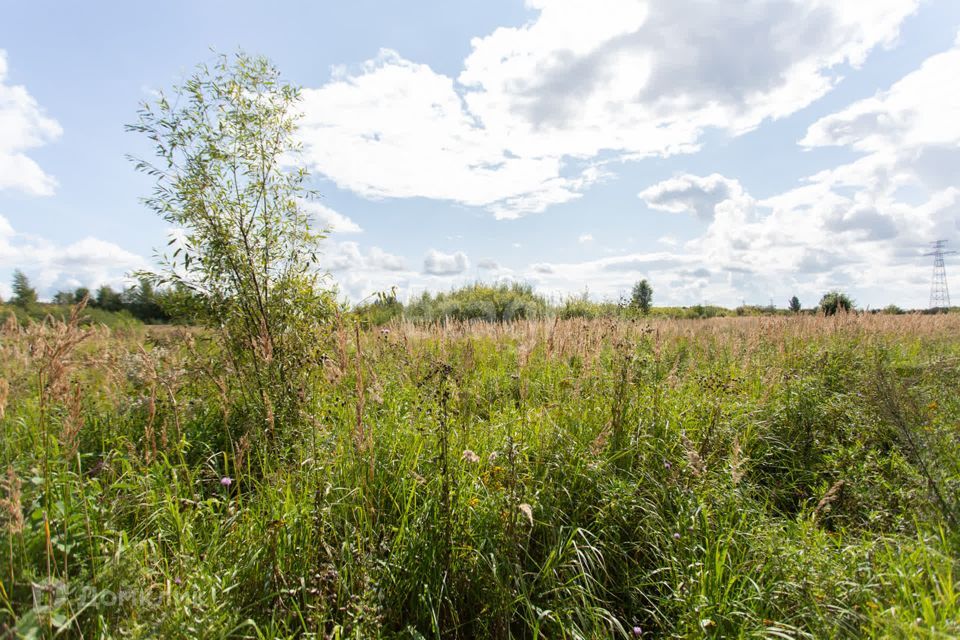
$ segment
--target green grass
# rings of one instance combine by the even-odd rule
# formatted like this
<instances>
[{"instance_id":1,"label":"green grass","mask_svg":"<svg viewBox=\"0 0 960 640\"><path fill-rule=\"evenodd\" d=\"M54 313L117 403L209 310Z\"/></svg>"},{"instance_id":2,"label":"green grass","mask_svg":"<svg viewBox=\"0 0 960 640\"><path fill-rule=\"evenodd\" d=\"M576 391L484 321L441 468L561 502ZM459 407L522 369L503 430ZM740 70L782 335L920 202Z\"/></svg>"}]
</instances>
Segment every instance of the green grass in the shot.
<instances>
[{"instance_id":1,"label":"green grass","mask_svg":"<svg viewBox=\"0 0 960 640\"><path fill-rule=\"evenodd\" d=\"M715 319L642 323L578 320L426 327L399 325L363 332L360 356L351 331L325 337L304 428L283 427L271 442L244 416L223 373L228 368L193 330L194 349L173 329L150 330L142 350L135 335L84 332L58 323L6 329L0 337L0 376L9 388L0 425L0 464L11 473L1 494L6 521L0 537L0 624L15 635L64 637L575 638L634 637L636 626L644 638L946 638L960 635L960 537L956 528L960 472L960 319L943 315Z\"/></svg>"}]
</instances>

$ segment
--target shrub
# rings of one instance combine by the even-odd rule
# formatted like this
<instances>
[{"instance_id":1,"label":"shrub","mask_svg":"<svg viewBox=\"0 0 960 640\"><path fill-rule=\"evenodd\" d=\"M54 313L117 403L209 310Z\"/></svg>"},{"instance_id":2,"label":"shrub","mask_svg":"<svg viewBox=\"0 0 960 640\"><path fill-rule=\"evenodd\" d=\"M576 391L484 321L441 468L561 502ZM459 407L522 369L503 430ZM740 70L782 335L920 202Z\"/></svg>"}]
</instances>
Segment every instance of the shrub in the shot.
<instances>
[{"instance_id":1,"label":"shrub","mask_svg":"<svg viewBox=\"0 0 960 640\"><path fill-rule=\"evenodd\" d=\"M855 307L854 301L845 293L837 291L830 291L821 298L819 305L820 312L826 315L834 315L839 312L847 313L853 311Z\"/></svg>"}]
</instances>

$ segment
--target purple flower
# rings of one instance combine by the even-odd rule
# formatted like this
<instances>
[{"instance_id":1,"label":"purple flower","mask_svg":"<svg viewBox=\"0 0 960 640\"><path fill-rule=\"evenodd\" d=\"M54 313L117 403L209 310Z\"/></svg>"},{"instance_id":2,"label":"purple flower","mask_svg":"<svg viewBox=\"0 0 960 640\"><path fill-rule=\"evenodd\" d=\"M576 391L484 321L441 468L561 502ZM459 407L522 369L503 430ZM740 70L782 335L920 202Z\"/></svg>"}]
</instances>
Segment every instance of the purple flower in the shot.
<instances>
[{"instance_id":1,"label":"purple flower","mask_svg":"<svg viewBox=\"0 0 960 640\"><path fill-rule=\"evenodd\" d=\"M181 581L180 577L175 577L173 582L177 585L181 585Z\"/></svg>"},{"instance_id":2,"label":"purple flower","mask_svg":"<svg viewBox=\"0 0 960 640\"><path fill-rule=\"evenodd\" d=\"M664 461L664 468L668 470L671 469L672 466L670 462L668 461Z\"/></svg>"},{"instance_id":3,"label":"purple flower","mask_svg":"<svg viewBox=\"0 0 960 640\"><path fill-rule=\"evenodd\" d=\"M225 476L220 479L220 484L225 487L228 487L232 485L233 481L233 479L228 476Z\"/></svg>"},{"instance_id":4,"label":"purple flower","mask_svg":"<svg viewBox=\"0 0 960 640\"><path fill-rule=\"evenodd\" d=\"M639 638L642 634L642 628L638 626L634 626L632 630L634 636Z\"/></svg>"},{"instance_id":5,"label":"purple flower","mask_svg":"<svg viewBox=\"0 0 960 640\"><path fill-rule=\"evenodd\" d=\"M682 535L678 532L676 532L673 534L673 538L676 540L680 540L681 536Z\"/></svg>"}]
</instances>

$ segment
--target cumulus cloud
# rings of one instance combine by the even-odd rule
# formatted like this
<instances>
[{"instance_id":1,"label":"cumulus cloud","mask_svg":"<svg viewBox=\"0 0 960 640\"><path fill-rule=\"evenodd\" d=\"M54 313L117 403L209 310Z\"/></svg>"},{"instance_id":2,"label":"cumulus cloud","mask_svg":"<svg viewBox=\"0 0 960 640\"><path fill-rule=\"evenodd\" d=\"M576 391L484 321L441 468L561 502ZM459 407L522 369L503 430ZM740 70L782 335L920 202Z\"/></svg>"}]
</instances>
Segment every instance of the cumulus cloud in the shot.
<instances>
[{"instance_id":1,"label":"cumulus cloud","mask_svg":"<svg viewBox=\"0 0 960 640\"><path fill-rule=\"evenodd\" d=\"M406 260L400 256L388 253L377 247L372 247L368 255L368 261L374 267L390 271L402 271L407 269Z\"/></svg>"},{"instance_id":2,"label":"cumulus cloud","mask_svg":"<svg viewBox=\"0 0 960 640\"><path fill-rule=\"evenodd\" d=\"M480 260L477 264L478 268L484 270L497 270L501 268L498 262L490 258L486 258Z\"/></svg>"},{"instance_id":3,"label":"cumulus cloud","mask_svg":"<svg viewBox=\"0 0 960 640\"><path fill-rule=\"evenodd\" d=\"M721 202L741 195L743 191L738 181L714 173L705 177L686 174L660 182L645 189L638 194L650 208L673 213L690 213L705 221L713 220L715 207Z\"/></svg>"},{"instance_id":4,"label":"cumulus cloud","mask_svg":"<svg viewBox=\"0 0 960 640\"><path fill-rule=\"evenodd\" d=\"M831 90L843 68L859 66L873 48L894 42L902 20L916 9L918 0L879 0L868 3L839 3L811 0L725 2L613 0L586 3L569 0L529 0L536 17L520 27L503 27L475 40L456 79L387 50L354 69L339 68L329 83L305 91L303 135L308 165L345 188L370 198L426 197L486 208L499 218L513 218L578 198L586 188L607 176L604 162L697 151L703 130L714 128L736 135L799 110Z\"/></svg>"},{"instance_id":5,"label":"cumulus cloud","mask_svg":"<svg viewBox=\"0 0 960 640\"><path fill-rule=\"evenodd\" d=\"M709 224L700 236L676 247L675 258L688 264L685 270L666 262L646 266L655 281L669 284L671 297L684 290L688 304L700 284L706 283L705 294L727 304L737 304L741 297L764 302L791 292L815 301L826 289L838 287L857 291L860 299L888 302L892 299L919 306L926 304L929 263L920 255L929 241L942 237L960 245L960 108L960 97L953 79L960 64L960 41L949 50L928 58L920 67L872 97L855 102L814 122L799 143L806 147L839 146L861 154L857 158L806 177L796 187L763 199L756 199L734 179L716 173L705 177L684 175L647 187L639 195L651 208L678 213L692 213ZM569 266L556 272L610 283L602 274L612 269L641 267L633 258ZM673 238L663 238L670 247Z\"/></svg>"},{"instance_id":6,"label":"cumulus cloud","mask_svg":"<svg viewBox=\"0 0 960 640\"><path fill-rule=\"evenodd\" d=\"M320 266L331 274L341 293L354 302L362 301L376 292L386 291L396 288L401 291L407 290L411 280L417 273L409 269L406 260L401 256L389 253L376 246L364 249L357 242L328 240L322 245L324 250L320 258Z\"/></svg>"},{"instance_id":7,"label":"cumulus cloud","mask_svg":"<svg viewBox=\"0 0 960 640\"><path fill-rule=\"evenodd\" d=\"M586 234L581 234L578 238L578 242L581 244L586 244L591 242L594 240L593 235L589 233L584 233Z\"/></svg>"},{"instance_id":8,"label":"cumulus cloud","mask_svg":"<svg viewBox=\"0 0 960 640\"><path fill-rule=\"evenodd\" d=\"M318 225L332 233L348 234L351 233L362 233L363 229L355 222L346 216L318 202L310 201L303 202L301 206L312 216Z\"/></svg>"},{"instance_id":9,"label":"cumulus cloud","mask_svg":"<svg viewBox=\"0 0 960 640\"><path fill-rule=\"evenodd\" d=\"M16 189L31 195L45 196L52 195L56 186L56 180L42 169L26 152L50 142L61 135L62 129L55 120L47 116L24 86L7 84L8 65L6 52L0 48L0 189Z\"/></svg>"},{"instance_id":10,"label":"cumulus cloud","mask_svg":"<svg viewBox=\"0 0 960 640\"><path fill-rule=\"evenodd\" d=\"M960 95L956 87L957 70L960 66L960 40L949 50L930 57L917 69L875 96L855 102L839 112L823 117L811 125L800 144L808 147L843 146L865 153L857 161L817 174L811 181L827 188L850 187L866 189L878 194L891 196L902 186L920 187L933 192L960 186Z\"/></svg>"},{"instance_id":11,"label":"cumulus cloud","mask_svg":"<svg viewBox=\"0 0 960 640\"><path fill-rule=\"evenodd\" d=\"M350 271L402 271L407 268L405 260L400 256L388 253L378 247L374 246L364 253L357 242L348 241L344 242L329 242L325 244L326 249L321 257L320 262L321 267L335 273Z\"/></svg>"},{"instance_id":12,"label":"cumulus cloud","mask_svg":"<svg viewBox=\"0 0 960 640\"><path fill-rule=\"evenodd\" d=\"M423 270L426 274L442 276L455 275L465 272L469 267L469 261L467 256L462 252L457 252L450 254L443 253L432 249L427 252L424 261Z\"/></svg>"},{"instance_id":13,"label":"cumulus cloud","mask_svg":"<svg viewBox=\"0 0 960 640\"><path fill-rule=\"evenodd\" d=\"M66 245L57 244L44 239L17 233L5 217L0 216L0 268L7 270L20 269L26 273L42 296L48 296L62 288L69 289L81 286L94 288L103 284L119 285L124 282L126 274L137 269L145 268L149 265L145 259L112 243L92 237L88 237ZM9 296L9 290L4 288L4 295Z\"/></svg>"}]
</instances>

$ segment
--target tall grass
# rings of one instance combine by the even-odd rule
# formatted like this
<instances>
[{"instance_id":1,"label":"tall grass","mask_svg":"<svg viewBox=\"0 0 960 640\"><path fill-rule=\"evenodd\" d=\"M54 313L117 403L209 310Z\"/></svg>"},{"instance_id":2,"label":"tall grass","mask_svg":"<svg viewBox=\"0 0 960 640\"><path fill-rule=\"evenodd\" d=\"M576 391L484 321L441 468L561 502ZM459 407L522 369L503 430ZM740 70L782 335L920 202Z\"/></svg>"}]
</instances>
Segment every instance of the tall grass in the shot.
<instances>
[{"instance_id":1,"label":"tall grass","mask_svg":"<svg viewBox=\"0 0 960 640\"><path fill-rule=\"evenodd\" d=\"M321 336L304 418L263 439L263 424L232 402L223 385L227 364L203 331L163 328L139 336L83 327L78 318L23 325L9 320L0 336L0 514L0 636L96 637L541 638L953 637L960 633L960 540L955 513L960 477L960 317L907 315L626 321L611 319L403 324L361 332L342 319Z\"/></svg>"}]
</instances>

